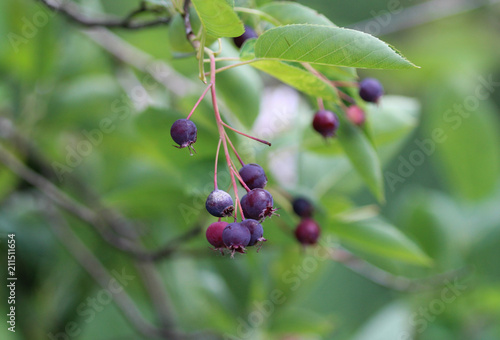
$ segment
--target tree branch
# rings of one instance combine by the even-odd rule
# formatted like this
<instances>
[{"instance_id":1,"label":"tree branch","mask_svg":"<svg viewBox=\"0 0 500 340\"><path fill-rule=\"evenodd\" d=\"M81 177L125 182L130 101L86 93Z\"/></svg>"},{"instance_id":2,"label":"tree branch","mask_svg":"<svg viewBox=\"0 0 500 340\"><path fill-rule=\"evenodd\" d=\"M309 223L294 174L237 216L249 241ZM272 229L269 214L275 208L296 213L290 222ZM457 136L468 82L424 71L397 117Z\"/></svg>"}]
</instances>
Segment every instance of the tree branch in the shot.
<instances>
[{"instance_id":1,"label":"tree branch","mask_svg":"<svg viewBox=\"0 0 500 340\"><path fill-rule=\"evenodd\" d=\"M81 9L77 4L70 2L63 2L60 0L37 0L52 10L60 13L72 21L86 27L106 27L110 28L139 29L167 24L170 22L170 18L159 18L149 21L136 22L134 19L137 15L147 12L151 12L151 10L147 8L145 2L141 2L139 8L133 11L124 18L105 18L98 20L91 19L83 15Z\"/></svg>"}]
</instances>

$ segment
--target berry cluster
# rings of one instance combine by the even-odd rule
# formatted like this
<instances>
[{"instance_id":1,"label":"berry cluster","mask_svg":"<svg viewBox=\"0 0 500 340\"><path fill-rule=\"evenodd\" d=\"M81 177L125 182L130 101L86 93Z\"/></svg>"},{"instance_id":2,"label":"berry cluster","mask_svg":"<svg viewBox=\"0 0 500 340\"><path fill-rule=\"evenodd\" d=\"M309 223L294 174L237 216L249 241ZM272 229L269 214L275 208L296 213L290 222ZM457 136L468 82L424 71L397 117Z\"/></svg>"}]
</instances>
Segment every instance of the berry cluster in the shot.
<instances>
[{"instance_id":1,"label":"berry cluster","mask_svg":"<svg viewBox=\"0 0 500 340\"><path fill-rule=\"evenodd\" d=\"M331 137L335 137L337 131L339 127L339 118L334 112L326 110L325 111L323 102L320 100L318 101L320 109L315 113L312 124L314 129L325 138ZM378 103L381 97L384 93L383 87L377 79L371 78L366 78L359 83L354 85L359 86L359 95L365 102ZM339 94L350 106L346 107L344 103L342 103L346 116L352 123L358 126L362 126L366 119L364 110L356 104L355 100L345 93L338 90ZM342 82L331 82L335 85L344 85Z\"/></svg>"},{"instance_id":2,"label":"berry cluster","mask_svg":"<svg viewBox=\"0 0 500 340\"><path fill-rule=\"evenodd\" d=\"M191 156L194 149L193 145L197 139L197 127L190 119L195 110L207 93L211 92L213 107L219 134L219 140L215 158L214 189L208 196L206 200L206 209L212 215L219 218L218 222L211 224L206 233L207 240L218 250L229 249L232 253L239 252L244 253L247 246L251 246L264 241L262 223L265 218L273 215L276 210L273 206L273 196L264 189L268 181L264 169L258 164L245 164L241 158L226 132L225 127L244 136L270 146L269 142L250 136L231 127L222 120L218 106L215 88L216 71L215 64L215 58L212 52L209 52L210 62L210 82L205 90L189 114L186 119L180 119L174 122L171 128L171 136L178 148L189 148ZM234 194L234 201L229 193L218 188L217 179L218 158L222 145L228 169L231 177ZM240 170L236 171L236 167L229 152L230 148L242 166ZM247 192L240 200L238 194L237 179ZM229 224L220 220L225 217L234 217L234 222ZM248 39L253 31L247 31ZM239 211L241 222L237 222Z\"/></svg>"},{"instance_id":3,"label":"berry cluster","mask_svg":"<svg viewBox=\"0 0 500 340\"><path fill-rule=\"evenodd\" d=\"M244 253L247 246L253 246L266 240L263 236L263 228L261 223L265 218L273 215L276 209L273 206L273 199L271 194L267 190L263 189L267 183L267 177L263 169L260 165L251 163L245 165L240 169L237 177L242 185L247 190L247 194L243 196L240 202L242 222L237 222L237 215L234 216L235 221L231 223L220 221L212 223L208 228L206 232L206 236L209 243L222 253L224 249L228 249L233 256L235 252ZM207 211L215 217L224 217L231 216L233 211L235 211L232 198L229 194L221 190L215 189L208 197L206 203Z\"/></svg>"},{"instance_id":4,"label":"berry cluster","mask_svg":"<svg viewBox=\"0 0 500 340\"><path fill-rule=\"evenodd\" d=\"M316 221L312 217L314 212L314 208L310 201L302 197L298 197L293 200L292 204L294 212L301 218L300 222L297 226L294 233L297 240L304 246L316 244L321 232L320 227Z\"/></svg>"}]
</instances>

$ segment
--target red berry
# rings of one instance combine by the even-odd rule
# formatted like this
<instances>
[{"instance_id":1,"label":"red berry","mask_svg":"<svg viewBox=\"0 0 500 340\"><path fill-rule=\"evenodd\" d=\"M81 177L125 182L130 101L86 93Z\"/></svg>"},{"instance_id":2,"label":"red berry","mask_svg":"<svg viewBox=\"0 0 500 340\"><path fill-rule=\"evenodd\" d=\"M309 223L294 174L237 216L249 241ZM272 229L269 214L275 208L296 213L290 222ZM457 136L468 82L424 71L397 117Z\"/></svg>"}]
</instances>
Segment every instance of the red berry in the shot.
<instances>
[{"instance_id":1,"label":"red berry","mask_svg":"<svg viewBox=\"0 0 500 340\"><path fill-rule=\"evenodd\" d=\"M217 249L225 248L225 246L222 238L222 234L224 229L228 224L227 222L221 221L219 222L215 222L210 225L207 229L206 232L206 237L209 243Z\"/></svg>"},{"instance_id":2,"label":"red berry","mask_svg":"<svg viewBox=\"0 0 500 340\"><path fill-rule=\"evenodd\" d=\"M306 245L312 245L316 244L320 234L320 227L313 219L307 218L301 221L297 227L295 231L295 235L297 239L301 244Z\"/></svg>"},{"instance_id":3,"label":"red berry","mask_svg":"<svg viewBox=\"0 0 500 340\"><path fill-rule=\"evenodd\" d=\"M315 115L313 121L313 128L318 132L325 138L334 136L339 126L339 120L337 116L333 112L325 110L319 110Z\"/></svg>"},{"instance_id":4,"label":"red berry","mask_svg":"<svg viewBox=\"0 0 500 340\"><path fill-rule=\"evenodd\" d=\"M366 114L359 106L353 105L349 107L348 107L346 111L347 118L354 124L358 126L359 126L363 125L366 119Z\"/></svg>"}]
</instances>

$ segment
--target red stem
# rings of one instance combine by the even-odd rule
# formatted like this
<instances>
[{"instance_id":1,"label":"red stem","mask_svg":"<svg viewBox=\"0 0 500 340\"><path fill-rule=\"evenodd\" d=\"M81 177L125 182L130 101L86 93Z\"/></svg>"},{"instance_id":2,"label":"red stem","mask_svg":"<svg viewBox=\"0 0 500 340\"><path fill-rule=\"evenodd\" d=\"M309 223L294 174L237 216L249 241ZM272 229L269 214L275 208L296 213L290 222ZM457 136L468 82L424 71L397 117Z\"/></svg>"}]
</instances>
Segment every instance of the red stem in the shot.
<instances>
[{"instance_id":1,"label":"red stem","mask_svg":"<svg viewBox=\"0 0 500 340\"><path fill-rule=\"evenodd\" d=\"M213 84L211 82L206 89L204 91L198 100L189 114L186 119L189 120L192 115L203 99L207 93L210 88L211 88Z\"/></svg>"},{"instance_id":2,"label":"red stem","mask_svg":"<svg viewBox=\"0 0 500 340\"><path fill-rule=\"evenodd\" d=\"M229 143L234 153L238 159L241 165L244 166L245 166L245 163L244 163L236 150L229 137L226 135L227 140Z\"/></svg>"},{"instance_id":3,"label":"red stem","mask_svg":"<svg viewBox=\"0 0 500 340\"><path fill-rule=\"evenodd\" d=\"M323 110L325 109L323 99L319 97L318 96L317 101L319 110Z\"/></svg>"},{"instance_id":4,"label":"red stem","mask_svg":"<svg viewBox=\"0 0 500 340\"><path fill-rule=\"evenodd\" d=\"M216 153L215 162L214 179L214 190L216 190L218 189L217 180L217 174L218 162L218 158L220 150L221 143L221 139L219 137L219 140Z\"/></svg>"},{"instance_id":5,"label":"red stem","mask_svg":"<svg viewBox=\"0 0 500 340\"><path fill-rule=\"evenodd\" d=\"M249 192L251 190L246 184L241 177L239 173L235 169L234 172L235 175L238 179L247 192ZM234 162L233 164L233 170L234 168Z\"/></svg>"},{"instance_id":6,"label":"red stem","mask_svg":"<svg viewBox=\"0 0 500 340\"><path fill-rule=\"evenodd\" d=\"M223 125L233 131L248 138L249 138L267 145L270 146L271 146L271 143L261 139L251 136L233 128L227 124L221 121L222 125Z\"/></svg>"}]
</instances>

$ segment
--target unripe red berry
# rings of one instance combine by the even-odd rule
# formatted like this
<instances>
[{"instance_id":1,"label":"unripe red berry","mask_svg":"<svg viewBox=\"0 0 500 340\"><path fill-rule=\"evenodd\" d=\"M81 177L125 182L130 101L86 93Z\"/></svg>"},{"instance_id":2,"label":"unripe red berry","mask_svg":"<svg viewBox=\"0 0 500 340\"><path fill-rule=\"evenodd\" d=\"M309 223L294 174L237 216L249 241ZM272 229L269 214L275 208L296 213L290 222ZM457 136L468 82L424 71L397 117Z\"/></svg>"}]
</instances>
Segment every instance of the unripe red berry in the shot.
<instances>
[{"instance_id":1,"label":"unripe red berry","mask_svg":"<svg viewBox=\"0 0 500 340\"><path fill-rule=\"evenodd\" d=\"M349 107L348 107L346 111L347 118L355 125L359 126L363 125L366 119L366 114L359 106L353 105Z\"/></svg>"},{"instance_id":2,"label":"unripe red berry","mask_svg":"<svg viewBox=\"0 0 500 340\"><path fill-rule=\"evenodd\" d=\"M215 222L213 223L207 228L206 233L206 237L209 243L217 249L225 248L225 245L223 241L222 236L223 231L228 224L229 223L222 221L218 221L220 222Z\"/></svg>"}]
</instances>

